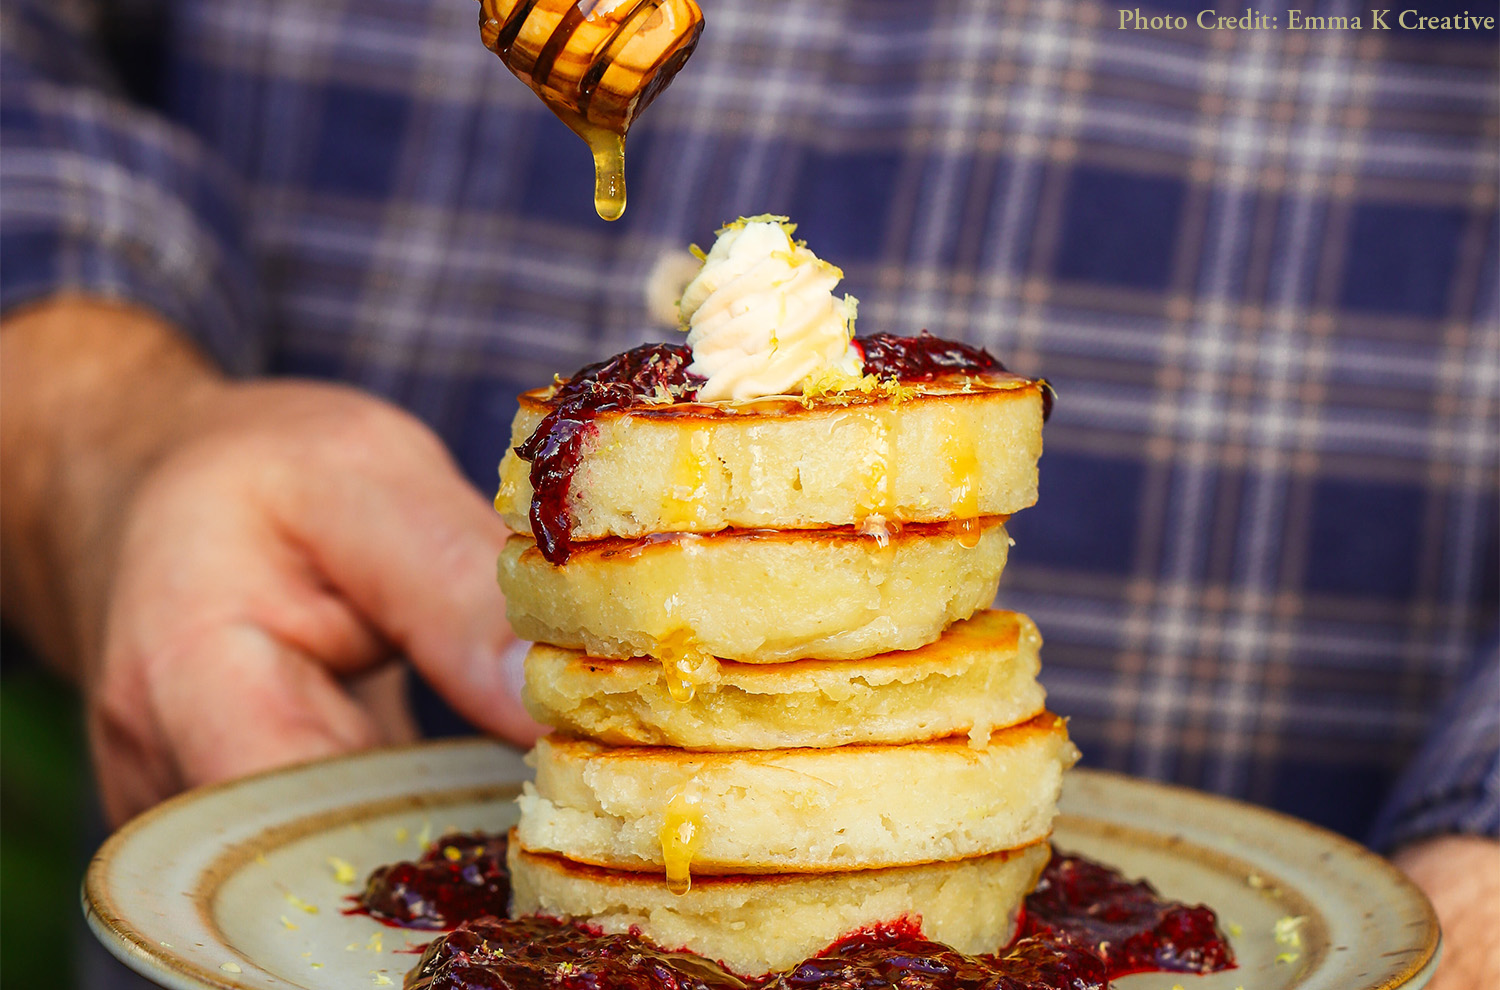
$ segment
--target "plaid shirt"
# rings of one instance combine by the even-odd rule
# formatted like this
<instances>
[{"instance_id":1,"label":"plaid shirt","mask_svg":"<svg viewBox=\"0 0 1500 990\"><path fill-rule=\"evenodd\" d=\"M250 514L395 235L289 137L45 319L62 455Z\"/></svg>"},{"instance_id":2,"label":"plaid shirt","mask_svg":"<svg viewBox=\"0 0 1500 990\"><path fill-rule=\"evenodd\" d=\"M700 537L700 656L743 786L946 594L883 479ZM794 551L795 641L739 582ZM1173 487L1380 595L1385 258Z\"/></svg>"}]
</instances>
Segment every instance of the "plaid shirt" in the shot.
<instances>
[{"instance_id":1,"label":"plaid shirt","mask_svg":"<svg viewBox=\"0 0 1500 990\"><path fill-rule=\"evenodd\" d=\"M631 133L629 213L612 226L592 215L590 162L581 144L479 44L473 0L189 0L111 4L104 28L82 0L4 0L3 302L8 307L64 288L137 300L172 318L232 370L337 377L411 408L446 439L477 486L492 490L517 391L656 335L641 288L656 261L740 214L789 213L816 252L844 267L864 331L932 332L986 345L1017 371L1050 377L1061 395L1047 434L1040 504L1017 517L1002 603L1032 613L1048 638L1043 679L1090 763L1245 797L1365 838L1378 813L1385 845L1444 830L1500 830L1500 655L1483 645L1496 629L1497 460L1500 322L1497 282L1495 34L1288 29L1284 6L1278 31L1121 30L1116 7L1058 0L707 0L708 28L694 60ZM1142 12L1195 15L1199 6L1165 2Z\"/></svg>"}]
</instances>

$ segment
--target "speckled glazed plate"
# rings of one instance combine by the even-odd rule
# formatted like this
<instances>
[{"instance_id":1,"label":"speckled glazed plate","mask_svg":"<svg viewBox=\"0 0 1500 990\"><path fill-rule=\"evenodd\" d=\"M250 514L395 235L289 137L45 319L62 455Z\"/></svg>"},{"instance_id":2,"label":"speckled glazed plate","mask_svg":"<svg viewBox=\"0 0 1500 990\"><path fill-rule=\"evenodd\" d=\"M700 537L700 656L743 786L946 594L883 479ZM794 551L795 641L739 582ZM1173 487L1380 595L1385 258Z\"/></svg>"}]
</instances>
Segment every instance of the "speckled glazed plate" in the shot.
<instances>
[{"instance_id":1,"label":"speckled glazed plate","mask_svg":"<svg viewBox=\"0 0 1500 990\"><path fill-rule=\"evenodd\" d=\"M111 951L133 969L167 987L331 990L400 985L424 937L343 913L347 897L372 867L415 855L424 839L450 828L500 830L515 819L513 798L526 771L517 752L489 741L464 740L417 745L295 767L183 795L130 822L103 845L87 873L82 900L91 927ZM1118 990L1283 990L1415 990L1426 985L1437 960L1438 927L1426 899L1388 864L1360 847L1306 823L1225 799L1105 773L1078 770L1070 774L1054 839L1058 847L1084 853L1151 881L1169 896L1214 907L1229 933L1241 966L1217 975L1142 974L1117 981Z\"/></svg>"}]
</instances>

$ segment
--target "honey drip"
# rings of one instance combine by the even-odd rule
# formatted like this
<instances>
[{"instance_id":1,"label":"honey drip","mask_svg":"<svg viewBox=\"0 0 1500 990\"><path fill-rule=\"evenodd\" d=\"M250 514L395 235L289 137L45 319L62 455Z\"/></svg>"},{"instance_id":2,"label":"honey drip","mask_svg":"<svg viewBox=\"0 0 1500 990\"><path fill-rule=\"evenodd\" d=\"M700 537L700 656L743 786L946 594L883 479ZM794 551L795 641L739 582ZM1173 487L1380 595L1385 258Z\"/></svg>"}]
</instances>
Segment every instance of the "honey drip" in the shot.
<instances>
[{"instance_id":1,"label":"honey drip","mask_svg":"<svg viewBox=\"0 0 1500 990\"><path fill-rule=\"evenodd\" d=\"M664 89L690 56L703 29L703 13L692 0L482 0L480 24L482 42L589 146L595 166L595 204L598 215L607 220L619 219L626 207L624 155L626 133L634 119Z\"/></svg>"},{"instance_id":2,"label":"honey drip","mask_svg":"<svg viewBox=\"0 0 1500 990\"><path fill-rule=\"evenodd\" d=\"M884 546L888 543L893 530L899 526L896 516L894 428L893 415L889 409L861 411L855 414L868 419L873 438L865 465L864 478L865 495L858 507L859 517L857 524L860 531L873 536Z\"/></svg>"},{"instance_id":3,"label":"honey drip","mask_svg":"<svg viewBox=\"0 0 1500 990\"><path fill-rule=\"evenodd\" d=\"M690 527L697 522L708 470L708 435L702 431L684 430L679 431L672 472L663 506L664 521L670 529Z\"/></svg>"},{"instance_id":4,"label":"honey drip","mask_svg":"<svg viewBox=\"0 0 1500 990\"><path fill-rule=\"evenodd\" d=\"M721 669L716 658L700 649L685 630L680 630L663 638L659 649L667 690L675 702L685 704L693 700L699 685L717 683Z\"/></svg>"},{"instance_id":5,"label":"honey drip","mask_svg":"<svg viewBox=\"0 0 1500 990\"><path fill-rule=\"evenodd\" d=\"M625 179L624 136L596 129L592 135L585 135L585 139L589 144L595 167L595 189L594 193L596 212L601 218L611 221L619 219L624 214L627 203Z\"/></svg>"},{"instance_id":6,"label":"honey drip","mask_svg":"<svg viewBox=\"0 0 1500 990\"><path fill-rule=\"evenodd\" d=\"M983 533L978 520L980 514L979 491L979 469L976 443L971 431L956 422L952 422L944 439L944 453L949 473L950 494L954 515L960 522L960 545L969 549L976 548Z\"/></svg>"},{"instance_id":7,"label":"honey drip","mask_svg":"<svg viewBox=\"0 0 1500 990\"><path fill-rule=\"evenodd\" d=\"M685 895L691 888L690 863L701 847L703 838L703 816L697 795L688 793L686 784L674 791L667 803L659 836L668 888L676 895Z\"/></svg>"}]
</instances>

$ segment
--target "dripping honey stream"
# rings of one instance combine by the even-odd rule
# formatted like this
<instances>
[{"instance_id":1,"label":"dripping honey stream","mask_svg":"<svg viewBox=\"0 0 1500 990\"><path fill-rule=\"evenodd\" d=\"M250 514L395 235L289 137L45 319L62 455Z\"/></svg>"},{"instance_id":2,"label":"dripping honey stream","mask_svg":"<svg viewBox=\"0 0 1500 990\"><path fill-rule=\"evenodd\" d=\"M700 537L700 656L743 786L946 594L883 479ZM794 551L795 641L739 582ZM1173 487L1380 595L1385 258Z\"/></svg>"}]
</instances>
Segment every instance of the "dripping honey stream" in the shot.
<instances>
[{"instance_id":1,"label":"dripping honey stream","mask_svg":"<svg viewBox=\"0 0 1500 990\"><path fill-rule=\"evenodd\" d=\"M703 14L693 0L481 0L480 26L483 43L588 145L595 166L595 210L602 219L614 220L623 215L627 202L624 163L626 135L633 121L668 84L689 58L703 30Z\"/></svg>"}]
</instances>

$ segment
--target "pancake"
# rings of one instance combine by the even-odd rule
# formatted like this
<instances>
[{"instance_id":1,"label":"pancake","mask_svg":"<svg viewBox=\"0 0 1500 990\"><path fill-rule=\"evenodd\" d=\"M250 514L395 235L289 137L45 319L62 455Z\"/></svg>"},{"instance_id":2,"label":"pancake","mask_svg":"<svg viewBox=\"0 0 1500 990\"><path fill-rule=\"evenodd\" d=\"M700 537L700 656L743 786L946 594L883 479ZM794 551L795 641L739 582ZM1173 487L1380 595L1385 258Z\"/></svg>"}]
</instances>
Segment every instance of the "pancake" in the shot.
<instances>
[{"instance_id":1,"label":"pancake","mask_svg":"<svg viewBox=\"0 0 1500 990\"><path fill-rule=\"evenodd\" d=\"M811 529L861 525L868 521L927 522L1013 513L1034 503L1037 493L1037 462L1042 446L1042 386L1023 377L986 375L904 387L901 401L881 394L802 402L783 398L745 403L682 403L598 414L584 448L567 500L572 539L633 538L664 532L712 532L727 528ZM530 533L531 467L510 449L502 460L496 508L515 531ZM512 449L530 437L550 407L550 388L524 393L511 431Z\"/></svg>"},{"instance_id":2,"label":"pancake","mask_svg":"<svg viewBox=\"0 0 1500 990\"><path fill-rule=\"evenodd\" d=\"M576 736L616 745L674 746L701 752L917 742L965 734L982 746L992 731L1025 721L1043 712L1046 693L1038 682L1040 637L1031 619L1017 613L985 610L948 628L937 641L914 651L888 653L861 660L803 661L766 665L722 662L714 683L686 700L674 677L655 660L608 660L544 644L534 645L526 655L524 701L536 720Z\"/></svg>"},{"instance_id":3,"label":"pancake","mask_svg":"<svg viewBox=\"0 0 1500 990\"><path fill-rule=\"evenodd\" d=\"M697 754L666 747L608 747L564 736L546 736L533 750L537 780L523 789L518 835L526 848L612 869L663 872L680 881L685 876L858 870L966 858L1030 844L1049 835L1064 771L1078 759L1062 718L1048 714L993 734L986 749L974 749L963 737L897 746L861 746Z\"/></svg>"},{"instance_id":4,"label":"pancake","mask_svg":"<svg viewBox=\"0 0 1500 990\"><path fill-rule=\"evenodd\" d=\"M743 976L757 976L791 967L853 931L904 920L919 924L925 936L971 954L996 951L1012 939L1022 901L1035 884L1051 852L1046 842L968 860L862 872L698 879L687 893L675 896L657 876L607 871L524 850L513 835L509 850L514 918L534 914L583 921L608 933L638 932L666 949L685 949L716 960Z\"/></svg>"},{"instance_id":5,"label":"pancake","mask_svg":"<svg viewBox=\"0 0 1500 990\"><path fill-rule=\"evenodd\" d=\"M889 651L914 649L936 640L946 626L992 603L1010 544L1000 516L972 523L912 525L886 539L861 535L851 530L781 531L731 531L705 536L688 535L631 542L609 540L580 545L565 565L549 565L529 536L511 535L499 561L499 577L512 627L520 637L617 659L643 655L672 659L687 657L696 668L712 657L751 663L772 663L797 659L856 659Z\"/></svg>"}]
</instances>

